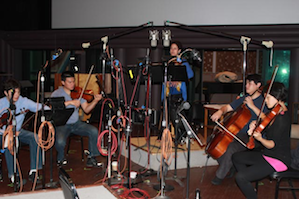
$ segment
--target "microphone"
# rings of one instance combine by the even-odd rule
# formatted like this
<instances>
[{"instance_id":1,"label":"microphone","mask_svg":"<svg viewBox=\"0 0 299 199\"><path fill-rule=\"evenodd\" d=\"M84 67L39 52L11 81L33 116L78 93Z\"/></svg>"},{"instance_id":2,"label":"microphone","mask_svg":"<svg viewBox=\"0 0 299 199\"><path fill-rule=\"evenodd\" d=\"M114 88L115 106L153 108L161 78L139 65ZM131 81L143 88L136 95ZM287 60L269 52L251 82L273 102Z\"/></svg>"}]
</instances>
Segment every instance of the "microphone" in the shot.
<instances>
[{"instance_id":1,"label":"microphone","mask_svg":"<svg viewBox=\"0 0 299 199\"><path fill-rule=\"evenodd\" d=\"M157 45L157 43L159 39L159 31L157 30L149 30L150 37L149 38L151 41L151 47L156 47Z\"/></svg>"},{"instance_id":2,"label":"microphone","mask_svg":"<svg viewBox=\"0 0 299 199\"><path fill-rule=\"evenodd\" d=\"M193 56L193 60L197 60L201 62L202 60L199 55L199 51L195 50L197 49L192 49Z\"/></svg>"},{"instance_id":3,"label":"microphone","mask_svg":"<svg viewBox=\"0 0 299 199\"><path fill-rule=\"evenodd\" d=\"M15 89L10 89L11 93L10 104L10 109L12 110L16 110L16 107L13 102L14 92L15 94Z\"/></svg>"},{"instance_id":4,"label":"microphone","mask_svg":"<svg viewBox=\"0 0 299 199\"><path fill-rule=\"evenodd\" d=\"M62 49L59 48L55 53L56 54L52 55L52 59L53 61L59 57L62 53L63 52Z\"/></svg>"},{"instance_id":5,"label":"microphone","mask_svg":"<svg viewBox=\"0 0 299 199\"><path fill-rule=\"evenodd\" d=\"M82 43L82 48L89 48L91 44L89 43L91 42L86 42L88 43Z\"/></svg>"},{"instance_id":6,"label":"microphone","mask_svg":"<svg viewBox=\"0 0 299 199\"><path fill-rule=\"evenodd\" d=\"M171 31L169 30L162 30L162 34L163 44L164 47L169 47L170 45L171 35Z\"/></svg>"},{"instance_id":7,"label":"microphone","mask_svg":"<svg viewBox=\"0 0 299 199\"><path fill-rule=\"evenodd\" d=\"M185 101L183 101L180 105L177 110L177 113L180 113L181 111L190 109L191 106L189 102Z\"/></svg>"}]
</instances>

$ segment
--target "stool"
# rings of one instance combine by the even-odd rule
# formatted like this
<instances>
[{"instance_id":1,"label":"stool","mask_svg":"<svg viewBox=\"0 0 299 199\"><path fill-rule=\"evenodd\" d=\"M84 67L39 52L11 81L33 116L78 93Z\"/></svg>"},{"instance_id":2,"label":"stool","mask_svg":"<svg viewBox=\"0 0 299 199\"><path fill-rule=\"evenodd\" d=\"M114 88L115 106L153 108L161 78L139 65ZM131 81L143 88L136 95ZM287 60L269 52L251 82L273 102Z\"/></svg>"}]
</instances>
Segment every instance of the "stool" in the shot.
<instances>
[{"instance_id":1,"label":"stool","mask_svg":"<svg viewBox=\"0 0 299 199\"><path fill-rule=\"evenodd\" d=\"M68 156L70 144L71 140L76 138L77 137L81 137L79 138L81 142L81 158L83 163L84 161L84 153L83 140L83 136L79 136L78 134L78 136L74 134L70 134L68 142L67 153Z\"/></svg>"},{"instance_id":2,"label":"stool","mask_svg":"<svg viewBox=\"0 0 299 199\"><path fill-rule=\"evenodd\" d=\"M271 179L275 179L277 180L275 192L275 199L279 198L278 197L278 193L280 189L287 190L291 190L292 192L293 197L296 199L296 197L295 190L299 190L299 187L297 188L294 187L292 181L294 179L299 179L299 170L295 170L295 169L290 168L286 171L282 172L275 172L272 174L270 176ZM279 187L280 183L283 179L287 179L288 181L289 187Z\"/></svg>"}]
</instances>

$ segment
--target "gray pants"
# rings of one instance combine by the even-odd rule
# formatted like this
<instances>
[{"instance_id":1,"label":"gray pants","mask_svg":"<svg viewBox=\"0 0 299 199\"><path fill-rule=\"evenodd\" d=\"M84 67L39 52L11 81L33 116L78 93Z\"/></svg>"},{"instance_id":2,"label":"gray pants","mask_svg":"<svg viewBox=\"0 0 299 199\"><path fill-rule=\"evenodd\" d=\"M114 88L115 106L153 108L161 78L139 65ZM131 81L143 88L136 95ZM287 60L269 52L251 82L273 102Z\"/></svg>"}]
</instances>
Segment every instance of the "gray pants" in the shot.
<instances>
[{"instance_id":1,"label":"gray pants","mask_svg":"<svg viewBox=\"0 0 299 199\"><path fill-rule=\"evenodd\" d=\"M224 179L232 167L233 165L232 159L232 155L237 152L244 151L247 149L235 139L233 142L229 144L226 151L221 157L217 159L217 161L219 164L219 166L216 172L216 177L218 177L220 179ZM242 133L239 135L238 133L238 136L240 139L245 141L246 144L248 141L248 136L246 133Z\"/></svg>"}]
</instances>

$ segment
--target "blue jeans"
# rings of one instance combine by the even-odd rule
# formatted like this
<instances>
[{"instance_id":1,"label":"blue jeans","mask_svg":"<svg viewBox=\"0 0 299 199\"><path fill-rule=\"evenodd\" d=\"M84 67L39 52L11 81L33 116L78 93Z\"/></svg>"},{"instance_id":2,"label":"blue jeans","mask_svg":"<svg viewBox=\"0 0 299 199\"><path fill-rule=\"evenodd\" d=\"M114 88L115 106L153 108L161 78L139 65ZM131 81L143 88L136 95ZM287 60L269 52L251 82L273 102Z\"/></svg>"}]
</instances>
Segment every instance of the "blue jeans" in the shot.
<instances>
[{"instance_id":1,"label":"blue jeans","mask_svg":"<svg viewBox=\"0 0 299 199\"><path fill-rule=\"evenodd\" d=\"M29 144L30 154L30 169L36 169L37 152L38 146L35 140L33 132L27 130L21 129L20 133L18 137L19 141L22 143ZM8 149L5 149L4 155L5 155L7 166L8 172L8 176L9 178L13 176L14 172L14 166L13 159L13 155L11 155ZM39 147L38 169L41 169L42 167L42 153L40 148ZM1 139L2 141L2 137L1 135Z\"/></svg>"},{"instance_id":2,"label":"blue jeans","mask_svg":"<svg viewBox=\"0 0 299 199\"><path fill-rule=\"evenodd\" d=\"M63 126L60 126L56 127L55 141L55 145L57 152L57 161L63 161L64 157L64 152L67 138L68 138L70 134L74 134L82 136L88 136L89 138L89 142L88 140L89 145L88 147L90 154L91 157L97 156L100 155L100 154L97 147L98 129L95 127L91 125L78 120L76 123L71 124L67 124Z\"/></svg>"}]
</instances>

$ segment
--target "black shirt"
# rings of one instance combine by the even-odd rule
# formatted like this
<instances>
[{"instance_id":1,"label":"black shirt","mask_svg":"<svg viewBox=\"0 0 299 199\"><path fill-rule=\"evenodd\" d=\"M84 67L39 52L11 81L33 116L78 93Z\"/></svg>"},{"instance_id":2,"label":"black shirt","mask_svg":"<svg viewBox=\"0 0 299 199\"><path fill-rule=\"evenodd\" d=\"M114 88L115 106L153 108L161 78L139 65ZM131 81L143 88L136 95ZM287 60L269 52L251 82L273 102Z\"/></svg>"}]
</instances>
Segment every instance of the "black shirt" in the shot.
<instances>
[{"instance_id":1,"label":"black shirt","mask_svg":"<svg viewBox=\"0 0 299 199\"><path fill-rule=\"evenodd\" d=\"M265 129L265 135L267 140L273 140L275 144L275 146L271 149L264 148L264 155L275 158L281 161L289 167L291 162L290 145L290 140L291 120L289 115L287 112L283 112L277 116L276 117L273 123L269 128Z\"/></svg>"}]
</instances>

